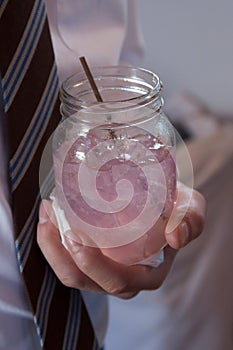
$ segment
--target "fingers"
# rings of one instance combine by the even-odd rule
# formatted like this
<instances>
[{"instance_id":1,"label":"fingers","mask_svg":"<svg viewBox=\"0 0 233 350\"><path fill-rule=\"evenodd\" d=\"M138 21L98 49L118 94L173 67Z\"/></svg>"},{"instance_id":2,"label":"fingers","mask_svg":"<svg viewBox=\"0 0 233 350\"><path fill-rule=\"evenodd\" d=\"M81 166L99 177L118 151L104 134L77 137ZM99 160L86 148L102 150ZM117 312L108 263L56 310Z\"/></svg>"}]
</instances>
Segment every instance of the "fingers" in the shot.
<instances>
[{"instance_id":1,"label":"fingers","mask_svg":"<svg viewBox=\"0 0 233 350\"><path fill-rule=\"evenodd\" d=\"M133 297L140 291L144 289L156 289L160 287L169 271L176 254L175 250L169 247L165 247L165 257L164 262L157 268L153 268L141 265L127 266L116 262L103 255L99 249L92 247L83 246L69 239L66 239L67 251L62 244L59 233L55 225L50 221L49 217L52 209L50 203L46 201L40 206L40 221L38 225L37 237L38 243L45 257L57 276L63 284L69 287L110 294L126 299Z\"/></svg>"},{"instance_id":2,"label":"fingers","mask_svg":"<svg viewBox=\"0 0 233 350\"><path fill-rule=\"evenodd\" d=\"M128 298L136 295L139 291L156 289L160 287L168 273L170 269L176 254L176 251L170 247L165 247L165 258L163 263L157 268L153 268L141 265L135 265L127 266L116 262L103 255L100 250L95 248L82 246L74 242L68 241L67 245L71 253L73 259L81 271L104 289L106 293L123 298Z\"/></svg>"},{"instance_id":3,"label":"fingers","mask_svg":"<svg viewBox=\"0 0 233 350\"><path fill-rule=\"evenodd\" d=\"M181 184L179 190L179 200L175 207L174 216L178 222L178 225L170 232L167 226L165 234L167 242L172 248L178 249L183 247L196 238L200 235L203 230L204 226L206 206L206 202L204 198L200 193L185 186Z\"/></svg>"},{"instance_id":4,"label":"fingers","mask_svg":"<svg viewBox=\"0 0 233 350\"><path fill-rule=\"evenodd\" d=\"M52 208L49 201L43 201L40 207L39 218L40 218L37 231L37 241L40 248L46 259L54 271L57 276L63 284L69 287L76 288L84 290L89 290L97 292L103 292L103 289L98 285L92 281L80 271L67 250L64 247L61 242L60 235L55 225L51 222L50 218L52 217L54 222L54 217L52 212Z\"/></svg>"}]
</instances>

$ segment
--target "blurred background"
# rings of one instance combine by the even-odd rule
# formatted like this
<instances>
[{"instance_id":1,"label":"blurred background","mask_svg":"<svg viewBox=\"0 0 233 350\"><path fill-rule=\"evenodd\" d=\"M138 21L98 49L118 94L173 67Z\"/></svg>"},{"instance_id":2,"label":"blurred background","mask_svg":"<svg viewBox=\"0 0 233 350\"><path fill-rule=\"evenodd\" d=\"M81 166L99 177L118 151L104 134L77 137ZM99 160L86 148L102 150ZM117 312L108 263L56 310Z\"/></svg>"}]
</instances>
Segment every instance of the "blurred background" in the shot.
<instances>
[{"instance_id":1,"label":"blurred background","mask_svg":"<svg viewBox=\"0 0 233 350\"><path fill-rule=\"evenodd\" d=\"M193 1L181 0L169 1L171 0L149 0L143 1L137 0L145 46L145 57L142 65L158 74L164 83L164 95L166 97L166 103L169 103L169 98L182 91L189 91L198 96L217 113L222 114L233 114L233 23L232 19L233 7L233 0L197 0Z\"/></svg>"}]
</instances>

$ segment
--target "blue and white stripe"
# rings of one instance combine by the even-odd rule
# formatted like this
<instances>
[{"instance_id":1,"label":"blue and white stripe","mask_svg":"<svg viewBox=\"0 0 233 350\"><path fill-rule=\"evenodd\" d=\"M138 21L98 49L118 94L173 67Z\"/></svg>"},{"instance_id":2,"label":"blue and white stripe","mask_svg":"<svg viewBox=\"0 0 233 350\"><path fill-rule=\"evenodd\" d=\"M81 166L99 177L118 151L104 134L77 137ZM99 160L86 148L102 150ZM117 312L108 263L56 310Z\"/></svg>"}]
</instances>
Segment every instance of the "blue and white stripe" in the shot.
<instances>
[{"instance_id":1,"label":"blue and white stripe","mask_svg":"<svg viewBox=\"0 0 233 350\"><path fill-rule=\"evenodd\" d=\"M69 310L68 317L65 334L64 338L63 349L61 350L75 350L76 348L77 340L79 331L81 314L82 310L81 309L81 295L79 291L75 289L71 289L70 305Z\"/></svg>"},{"instance_id":2,"label":"blue and white stripe","mask_svg":"<svg viewBox=\"0 0 233 350\"><path fill-rule=\"evenodd\" d=\"M49 117L54 107L58 93L59 89L58 83L57 72L55 64L54 64L51 70L49 78L39 104L29 125L26 132L19 145L13 157L10 161L10 170L12 186L13 192L17 187L22 179L30 164L30 162L34 156L38 146L46 128L49 121Z\"/></svg>"},{"instance_id":3,"label":"blue and white stripe","mask_svg":"<svg viewBox=\"0 0 233 350\"><path fill-rule=\"evenodd\" d=\"M21 272L23 272L25 266L27 261L28 256L29 256L32 243L34 238L33 233L35 225L35 220L37 219L38 213L39 204L41 199L39 194L38 194L35 201L34 205L27 220L20 233L16 241L15 240L16 247L16 251L19 267ZM53 171L51 168L51 170L46 178L46 179L41 187L41 193L46 193L51 192L52 189L54 185Z\"/></svg>"},{"instance_id":4,"label":"blue and white stripe","mask_svg":"<svg viewBox=\"0 0 233 350\"><path fill-rule=\"evenodd\" d=\"M4 100L5 112L7 112L11 105L30 64L32 58L36 49L38 41L40 37L46 17L45 4L40 0L34 2L35 3L28 22L22 37L13 57L7 71L2 80L3 90L3 96Z\"/></svg>"},{"instance_id":5,"label":"blue and white stripe","mask_svg":"<svg viewBox=\"0 0 233 350\"><path fill-rule=\"evenodd\" d=\"M35 202L30 214L22 230L20 235L16 241L15 242L16 247L16 251L19 267L22 273L26 263L26 262L30 252L31 246L33 242L34 239L33 234L36 219L38 215L38 210L40 199L40 195L38 195Z\"/></svg>"},{"instance_id":6,"label":"blue and white stripe","mask_svg":"<svg viewBox=\"0 0 233 350\"><path fill-rule=\"evenodd\" d=\"M9 0L0 0L0 19L6 7Z\"/></svg>"},{"instance_id":7,"label":"blue and white stripe","mask_svg":"<svg viewBox=\"0 0 233 350\"><path fill-rule=\"evenodd\" d=\"M53 272L49 266L47 264L43 282L38 300L36 312L34 319L41 346L42 346L43 348L46 331L48 319L48 312L52 299L54 293L56 282L56 278Z\"/></svg>"}]
</instances>

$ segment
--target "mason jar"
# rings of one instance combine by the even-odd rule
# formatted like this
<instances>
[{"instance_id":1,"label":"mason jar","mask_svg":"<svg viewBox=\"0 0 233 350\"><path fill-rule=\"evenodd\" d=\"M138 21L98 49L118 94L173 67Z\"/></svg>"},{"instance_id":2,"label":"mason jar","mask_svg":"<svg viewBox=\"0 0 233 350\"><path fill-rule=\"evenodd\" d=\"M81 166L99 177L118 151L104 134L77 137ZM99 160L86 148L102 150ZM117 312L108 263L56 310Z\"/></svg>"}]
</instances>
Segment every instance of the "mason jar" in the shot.
<instances>
[{"instance_id":1,"label":"mason jar","mask_svg":"<svg viewBox=\"0 0 233 350\"><path fill-rule=\"evenodd\" d=\"M175 136L173 128L163 111L162 84L158 76L152 72L141 68L118 66L92 67L92 73L102 101L98 102L85 73L76 73L63 82L60 93L62 121L55 132L53 140L53 158L56 189L53 194L53 205L62 235L82 244L97 247L111 259L124 264L144 264L156 266L163 260L163 248L166 244L164 231L175 202L176 189Z\"/></svg>"}]
</instances>

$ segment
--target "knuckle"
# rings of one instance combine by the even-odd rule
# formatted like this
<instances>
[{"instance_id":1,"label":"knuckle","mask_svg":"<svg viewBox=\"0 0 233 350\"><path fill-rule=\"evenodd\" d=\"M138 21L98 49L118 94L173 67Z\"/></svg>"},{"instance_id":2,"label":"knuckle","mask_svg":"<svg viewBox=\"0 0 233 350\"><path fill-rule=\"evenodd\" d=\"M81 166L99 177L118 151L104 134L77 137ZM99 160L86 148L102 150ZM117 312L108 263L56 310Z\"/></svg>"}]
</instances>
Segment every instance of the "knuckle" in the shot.
<instances>
[{"instance_id":1,"label":"knuckle","mask_svg":"<svg viewBox=\"0 0 233 350\"><path fill-rule=\"evenodd\" d=\"M45 244L46 240L45 239L45 235L43 230L37 229L36 239L37 241L38 246L43 250L43 248Z\"/></svg>"},{"instance_id":2,"label":"knuckle","mask_svg":"<svg viewBox=\"0 0 233 350\"><path fill-rule=\"evenodd\" d=\"M68 276L60 276L59 278L62 284L67 287L72 288L74 288L74 283L73 279Z\"/></svg>"},{"instance_id":3,"label":"knuckle","mask_svg":"<svg viewBox=\"0 0 233 350\"><path fill-rule=\"evenodd\" d=\"M160 288L163 284L166 278L169 271L169 269L165 270L158 275L156 272L156 267L155 270L152 271L152 275L150 281L145 289L148 290L156 290Z\"/></svg>"},{"instance_id":4,"label":"knuckle","mask_svg":"<svg viewBox=\"0 0 233 350\"><path fill-rule=\"evenodd\" d=\"M163 278L161 278L155 282L151 284L152 285L145 289L150 290L155 290L159 289L162 285L165 279L165 277Z\"/></svg>"},{"instance_id":5,"label":"knuckle","mask_svg":"<svg viewBox=\"0 0 233 350\"><path fill-rule=\"evenodd\" d=\"M110 294L116 296L129 292L129 288L127 282L121 279L116 280L116 278L114 281L112 280L107 281L105 284L105 290Z\"/></svg>"},{"instance_id":6,"label":"knuckle","mask_svg":"<svg viewBox=\"0 0 233 350\"><path fill-rule=\"evenodd\" d=\"M65 272L61 272L58 277L62 284L67 287L72 288L85 289L86 287L86 285L85 278L77 274L75 276L72 274L67 273Z\"/></svg>"}]
</instances>

